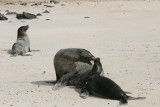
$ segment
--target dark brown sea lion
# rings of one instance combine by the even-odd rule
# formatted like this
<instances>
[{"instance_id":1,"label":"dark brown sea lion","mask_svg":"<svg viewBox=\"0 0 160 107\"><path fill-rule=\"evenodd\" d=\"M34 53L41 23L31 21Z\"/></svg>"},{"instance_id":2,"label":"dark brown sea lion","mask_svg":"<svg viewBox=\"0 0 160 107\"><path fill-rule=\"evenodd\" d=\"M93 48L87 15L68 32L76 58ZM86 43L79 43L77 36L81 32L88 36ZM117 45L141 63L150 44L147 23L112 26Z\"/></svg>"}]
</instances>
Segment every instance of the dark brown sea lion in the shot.
<instances>
[{"instance_id":1,"label":"dark brown sea lion","mask_svg":"<svg viewBox=\"0 0 160 107\"><path fill-rule=\"evenodd\" d=\"M87 74L91 71L93 66L91 62L91 61L96 59L90 52L84 49L78 48L70 48L66 49L62 49L59 51L57 53L54 58L54 64L57 80L57 82L53 88L53 90L56 90L62 87L67 85L74 86L80 86L81 84L84 80Z\"/></svg>"},{"instance_id":2,"label":"dark brown sea lion","mask_svg":"<svg viewBox=\"0 0 160 107\"><path fill-rule=\"evenodd\" d=\"M98 75L101 73L101 67L102 69L101 63L99 58L97 58L94 62L93 68L91 72L88 75L84 81L82 90L81 91L81 95L79 95L83 98L85 98L90 95L97 95L102 97L116 100L120 100L120 103L122 104L126 104L128 103L127 99L128 100L145 99L145 97L136 97L136 98L126 95L126 94L115 82L110 79L106 77Z\"/></svg>"},{"instance_id":3,"label":"dark brown sea lion","mask_svg":"<svg viewBox=\"0 0 160 107\"><path fill-rule=\"evenodd\" d=\"M31 52L30 47L30 40L26 32L28 30L29 26L28 25L26 26L22 26L18 29L17 36L17 41L13 44L12 49L12 53L14 56L21 55L22 55L23 57L24 53L29 52Z\"/></svg>"}]
</instances>

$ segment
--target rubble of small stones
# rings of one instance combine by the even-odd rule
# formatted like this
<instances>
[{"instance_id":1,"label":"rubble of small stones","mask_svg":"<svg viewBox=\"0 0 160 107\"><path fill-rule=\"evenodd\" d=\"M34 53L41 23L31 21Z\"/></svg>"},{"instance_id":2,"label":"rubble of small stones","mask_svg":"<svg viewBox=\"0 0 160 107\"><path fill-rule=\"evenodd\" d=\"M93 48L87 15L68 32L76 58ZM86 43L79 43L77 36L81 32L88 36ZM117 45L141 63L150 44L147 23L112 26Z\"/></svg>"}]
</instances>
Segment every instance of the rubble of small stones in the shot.
<instances>
[{"instance_id":1,"label":"rubble of small stones","mask_svg":"<svg viewBox=\"0 0 160 107\"><path fill-rule=\"evenodd\" d=\"M58 4L59 2L60 1L54 0L50 0L50 3Z\"/></svg>"},{"instance_id":2,"label":"rubble of small stones","mask_svg":"<svg viewBox=\"0 0 160 107\"><path fill-rule=\"evenodd\" d=\"M7 15L16 15L16 17L18 20L21 19L36 19L38 15L39 16L42 16L42 14L40 13L36 14L36 15L31 13L25 12L19 14L19 13L7 10L5 12L7 13L2 14L0 12L0 20L7 20L9 19L5 16L4 15L4 14ZM26 2L18 1L14 3L11 2L9 3L4 4L7 5L16 5L31 6L41 6L42 4L42 2L28 2L30 3ZM50 3L58 4L60 2L57 0L50 0ZM51 8L56 6L50 5L47 3L46 3L42 6L48 7ZM50 13L50 11L46 10L41 13L49 13ZM51 19L47 19L45 20L49 20ZM63 4L62 4L63 6L65 5Z\"/></svg>"},{"instance_id":3,"label":"rubble of small stones","mask_svg":"<svg viewBox=\"0 0 160 107\"><path fill-rule=\"evenodd\" d=\"M46 7L53 7L55 6L47 5L43 5Z\"/></svg>"},{"instance_id":4,"label":"rubble of small stones","mask_svg":"<svg viewBox=\"0 0 160 107\"><path fill-rule=\"evenodd\" d=\"M51 13L47 10L46 10L42 13Z\"/></svg>"},{"instance_id":5,"label":"rubble of small stones","mask_svg":"<svg viewBox=\"0 0 160 107\"><path fill-rule=\"evenodd\" d=\"M39 6L43 3L39 2L37 3L35 3L30 6Z\"/></svg>"}]
</instances>

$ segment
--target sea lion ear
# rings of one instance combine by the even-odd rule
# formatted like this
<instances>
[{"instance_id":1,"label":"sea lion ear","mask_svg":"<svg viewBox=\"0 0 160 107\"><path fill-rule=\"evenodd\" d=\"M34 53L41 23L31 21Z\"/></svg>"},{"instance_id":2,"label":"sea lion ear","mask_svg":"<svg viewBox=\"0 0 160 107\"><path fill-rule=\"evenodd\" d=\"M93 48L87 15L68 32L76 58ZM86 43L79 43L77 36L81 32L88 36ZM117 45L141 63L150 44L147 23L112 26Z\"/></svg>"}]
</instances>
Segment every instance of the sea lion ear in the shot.
<instances>
[{"instance_id":1,"label":"sea lion ear","mask_svg":"<svg viewBox=\"0 0 160 107\"><path fill-rule=\"evenodd\" d=\"M18 33L21 33L23 29L23 27L21 27L18 29Z\"/></svg>"},{"instance_id":2,"label":"sea lion ear","mask_svg":"<svg viewBox=\"0 0 160 107\"><path fill-rule=\"evenodd\" d=\"M84 49L78 49L77 51L79 55L83 56L87 56L91 53L90 52Z\"/></svg>"},{"instance_id":3,"label":"sea lion ear","mask_svg":"<svg viewBox=\"0 0 160 107\"><path fill-rule=\"evenodd\" d=\"M24 25L22 28L22 31L26 30L25 29Z\"/></svg>"}]
</instances>

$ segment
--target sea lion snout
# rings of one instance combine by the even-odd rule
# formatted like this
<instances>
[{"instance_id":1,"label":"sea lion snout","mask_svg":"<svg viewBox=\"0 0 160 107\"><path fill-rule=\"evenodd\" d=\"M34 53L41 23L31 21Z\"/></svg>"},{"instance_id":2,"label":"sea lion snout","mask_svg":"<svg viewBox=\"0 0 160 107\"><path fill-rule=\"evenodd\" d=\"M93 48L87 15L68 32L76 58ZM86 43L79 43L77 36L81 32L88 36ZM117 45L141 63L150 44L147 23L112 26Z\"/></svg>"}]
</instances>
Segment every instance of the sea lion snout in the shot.
<instances>
[{"instance_id":1,"label":"sea lion snout","mask_svg":"<svg viewBox=\"0 0 160 107\"><path fill-rule=\"evenodd\" d=\"M29 27L29 25L27 25L24 27L24 31L27 31Z\"/></svg>"},{"instance_id":2,"label":"sea lion snout","mask_svg":"<svg viewBox=\"0 0 160 107\"><path fill-rule=\"evenodd\" d=\"M25 25L27 26L21 26L18 30L18 34L20 34L24 33L28 30L29 26L30 25Z\"/></svg>"},{"instance_id":3,"label":"sea lion snout","mask_svg":"<svg viewBox=\"0 0 160 107\"><path fill-rule=\"evenodd\" d=\"M97 58L93 56L94 57L84 58L80 59L84 62L89 64L90 65L94 64L93 63Z\"/></svg>"},{"instance_id":4,"label":"sea lion snout","mask_svg":"<svg viewBox=\"0 0 160 107\"><path fill-rule=\"evenodd\" d=\"M26 25L26 28L29 28L29 25Z\"/></svg>"},{"instance_id":5,"label":"sea lion snout","mask_svg":"<svg viewBox=\"0 0 160 107\"><path fill-rule=\"evenodd\" d=\"M97 58L93 56L92 59L94 62Z\"/></svg>"}]
</instances>

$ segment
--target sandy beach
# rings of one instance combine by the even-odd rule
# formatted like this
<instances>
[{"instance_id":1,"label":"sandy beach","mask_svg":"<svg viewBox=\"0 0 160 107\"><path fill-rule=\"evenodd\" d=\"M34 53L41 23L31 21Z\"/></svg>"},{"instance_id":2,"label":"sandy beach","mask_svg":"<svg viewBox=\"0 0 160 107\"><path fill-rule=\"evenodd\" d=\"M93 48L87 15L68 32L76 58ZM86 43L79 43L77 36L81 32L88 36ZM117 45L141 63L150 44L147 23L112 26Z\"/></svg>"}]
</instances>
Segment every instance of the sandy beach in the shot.
<instances>
[{"instance_id":1,"label":"sandy beach","mask_svg":"<svg viewBox=\"0 0 160 107\"><path fill-rule=\"evenodd\" d=\"M16 15L5 15L9 19L6 21L0 21L0 107L76 107L115 107L120 106L118 101L91 96L86 99L82 99L79 95L80 90L73 87L66 87L57 91L53 91L52 88L54 84L48 83L56 80L55 69L54 71L53 60L54 56L58 50L65 48L83 48L88 50L95 56L101 58L105 76L110 78L116 82L123 90L131 92L133 97L146 97L146 100L129 100L127 107L160 107L160 26L160 1L154 1L150 0L146 1L130 1L122 0L120 1L93 1L95 2L87 1L61 2L58 4L46 4L55 6L51 8L42 6L46 3L39 6L30 6L30 3L26 6L20 5L6 5L3 3L0 4L0 13L5 14L7 10L19 13L26 12L30 12L34 14L40 13L43 14L36 19L28 20L20 20L16 19ZM23 56L11 57L10 51L14 42L16 41L17 33L19 26L29 25L29 28L27 32L31 42L31 56ZM47 10L51 13L42 13Z\"/></svg>"}]
</instances>

